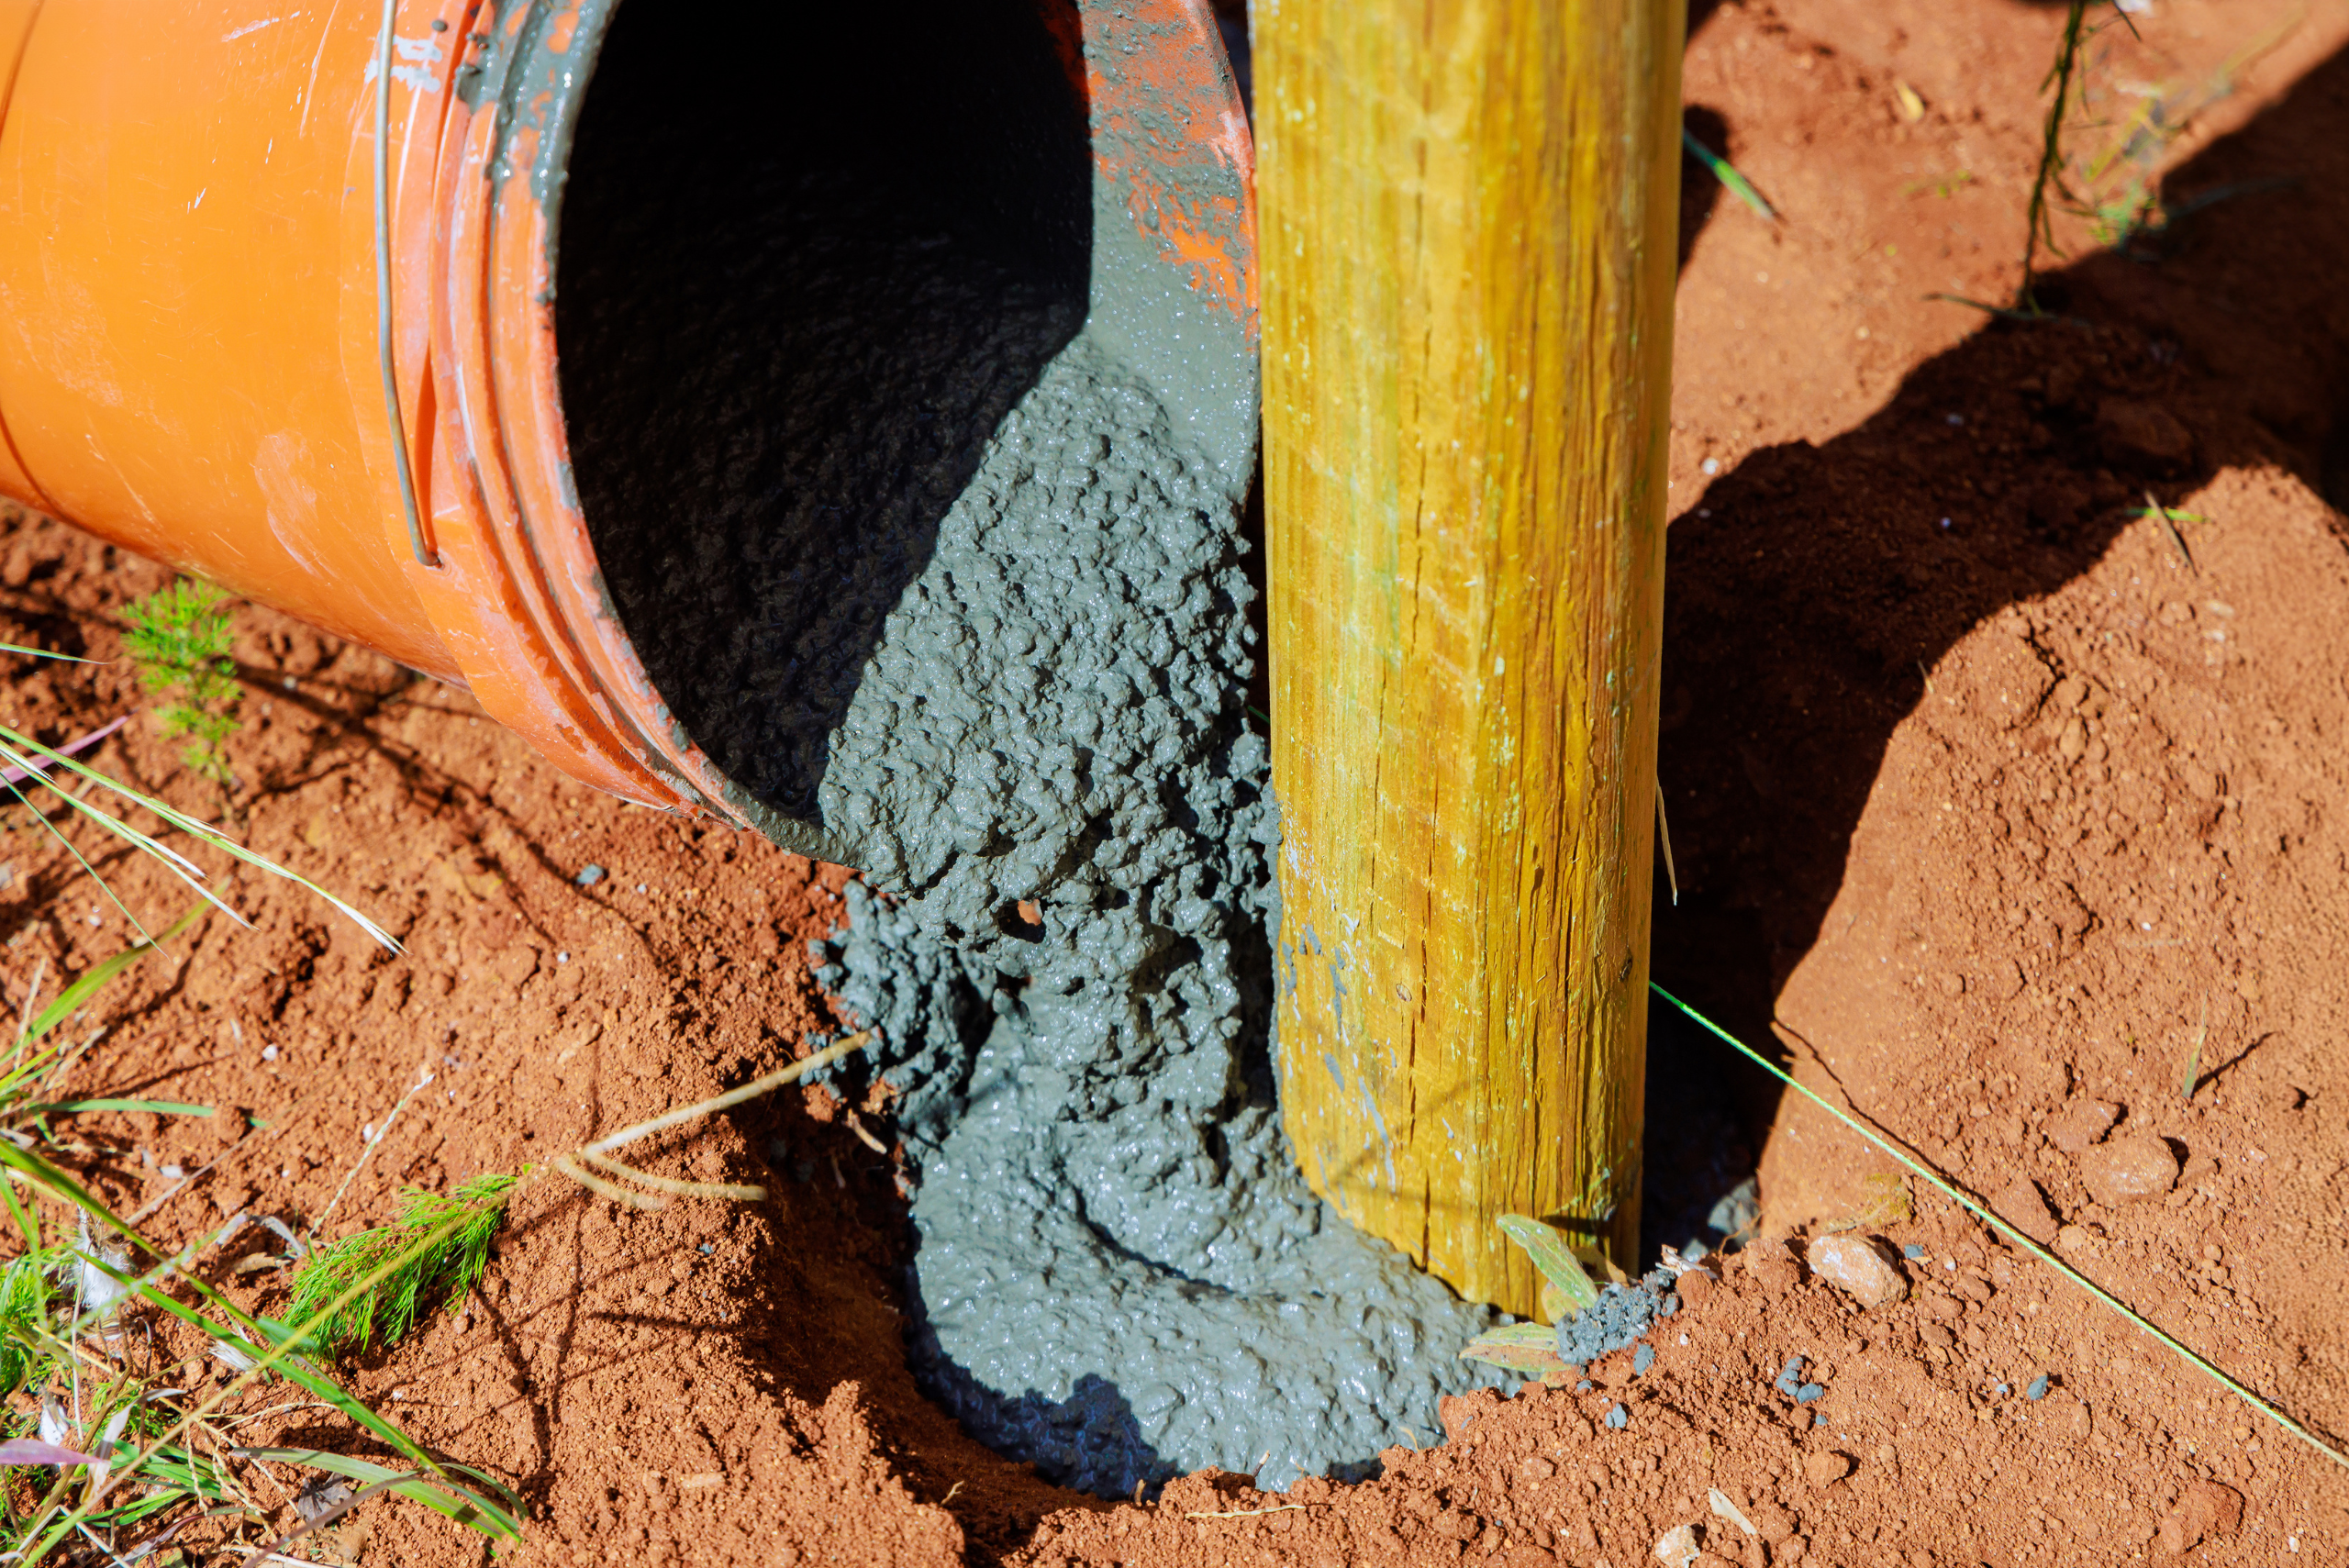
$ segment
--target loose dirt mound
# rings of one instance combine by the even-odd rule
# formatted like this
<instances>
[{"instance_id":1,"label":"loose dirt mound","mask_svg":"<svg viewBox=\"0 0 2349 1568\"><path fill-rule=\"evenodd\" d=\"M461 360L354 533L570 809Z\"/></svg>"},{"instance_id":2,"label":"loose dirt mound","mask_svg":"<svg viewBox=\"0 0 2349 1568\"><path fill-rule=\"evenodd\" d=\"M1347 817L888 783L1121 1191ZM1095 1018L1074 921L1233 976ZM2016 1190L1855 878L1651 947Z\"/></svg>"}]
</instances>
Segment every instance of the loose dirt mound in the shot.
<instances>
[{"instance_id":1,"label":"loose dirt mound","mask_svg":"<svg viewBox=\"0 0 2349 1568\"><path fill-rule=\"evenodd\" d=\"M2349 589L2336 419L2349 327L2332 282L2349 231L2349 29L2305 19L2203 117L2168 188L2232 194L2129 257L2080 261L2042 295L2062 321L2011 324L1920 295L2011 297L2043 74L2061 13L1976 0L1937 8L1812 0L1711 10L1690 46L1690 122L1780 206L1777 225L1692 184L1681 306L1664 773L1684 896L1658 916L1658 977L1898 1137L2166 1329L2315 1425L2349 1436L2349 1167L2348 949ZM1384 1480L1260 1496L1239 1476L1190 1477L1150 1507L1109 1507L1053 1490L970 1442L914 1390L900 1344L904 1209L893 1170L817 1091L673 1137L654 1169L770 1184L767 1206L625 1213L553 1181L527 1188L483 1292L355 1381L427 1440L512 1476L535 1510L524 1562L1640 1563L1675 1526L1730 1562L2337 1561L2349 1543L2349 1479L1936 1198L1867 1232L1899 1249L1909 1298L1871 1311L1807 1272L1801 1231L1866 1209L1882 1158L1675 1031L1672 1061L1735 1084L1761 1144L1767 1226L1797 1244L1755 1248L1655 1335L1652 1367L1614 1357L1575 1388L1450 1407L1449 1433L1397 1433ZM282 884L228 877L253 930L216 918L129 983L81 1089L150 1093L223 1107L198 1123L91 1118L92 1180L174 1242L228 1209L315 1215L418 1073L433 1072L339 1210L337 1225L384 1218L395 1190L521 1164L785 1060L830 1018L804 952L840 918L841 873L586 795L440 687L254 611L238 651L254 691L234 756L251 843L355 898L408 944L393 959ZM110 658L110 613L164 576L52 524L19 519L0 542L0 605L12 639ZM75 971L122 945L122 924L17 814L0 903L12 1002L37 957ZM2293 11L2180 1L2142 20L2148 51L2101 67L2202 81ZM17 662L13 720L61 740L137 702L128 673ZM478 1544L404 1504L382 1506L336 1549L408 1568L478 1561ZM196 806L206 798L140 719L97 759ZM101 861L142 912L178 908L149 867ZM224 1275L263 1309L284 1304L283 1274ZM1675 1084L1660 1079L1650 1109L1668 1135Z\"/></svg>"}]
</instances>

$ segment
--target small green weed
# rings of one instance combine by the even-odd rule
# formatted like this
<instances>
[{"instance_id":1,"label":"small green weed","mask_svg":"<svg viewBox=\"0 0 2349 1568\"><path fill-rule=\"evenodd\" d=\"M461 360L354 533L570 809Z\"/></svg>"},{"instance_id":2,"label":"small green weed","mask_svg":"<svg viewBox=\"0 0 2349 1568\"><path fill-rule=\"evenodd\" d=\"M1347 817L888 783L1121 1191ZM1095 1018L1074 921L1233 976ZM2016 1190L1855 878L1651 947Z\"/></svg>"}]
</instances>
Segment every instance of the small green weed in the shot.
<instances>
[{"instance_id":1,"label":"small green weed","mask_svg":"<svg viewBox=\"0 0 2349 1568\"><path fill-rule=\"evenodd\" d=\"M2088 33L2087 19L2089 0L2070 0L2056 58L2042 90L2052 86L2054 92L2043 123L2041 153L2027 208L2027 235L2021 285L2015 309L2034 317L2042 313L2035 298L2036 261L2042 248L2059 259L2063 253L2055 239L2051 196L2065 194L2064 133L2066 121L2076 100L2083 47Z\"/></svg>"},{"instance_id":2,"label":"small green weed","mask_svg":"<svg viewBox=\"0 0 2349 1568\"><path fill-rule=\"evenodd\" d=\"M317 1349L329 1355L400 1342L436 1297L453 1308L478 1281L487 1263L489 1248L519 1176L492 1173L463 1183L450 1195L406 1188L398 1216L390 1224L353 1234L314 1253L295 1276L288 1314L313 1336ZM373 1275L373 1286L353 1295L351 1285Z\"/></svg>"},{"instance_id":3,"label":"small green weed","mask_svg":"<svg viewBox=\"0 0 2349 1568\"><path fill-rule=\"evenodd\" d=\"M1540 1304L1550 1323L1518 1323L1483 1332L1460 1352L1464 1359L1479 1361L1553 1381L1564 1373L1566 1363L1558 1351L1557 1322L1597 1303L1599 1293L1564 1231L1539 1220L1518 1215L1503 1215L1497 1222L1503 1234L1526 1252L1543 1280Z\"/></svg>"},{"instance_id":4,"label":"small green weed","mask_svg":"<svg viewBox=\"0 0 2349 1568\"><path fill-rule=\"evenodd\" d=\"M2159 190L2159 166L2176 142L2207 108L2232 94L2244 70L2276 46L2297 22L2288 22L2247 44L2205 80L2121 87L2120 96L2109 86L2110 51L2093 50L2099 36L2118 23L2134 35L2135 24L2116 6L2111 18L2091 24L2088 13L2103 0L2069 0L2056 58L2042 88L2053 91L2043 124L2041 153L2028 207L2028 233L2016 311L2034 318L2043 315L2034 298L2040 256L2066 259L2054 225L2059 210L2085 222L2093 244L2125 254L2140 240L2157 239L2191 214L2218 203L2292 182L2268 179L2219 187L2181 202L2170 202Z\"/></svg>"},{"instance_id":5,"label":"small green weed","mask_svg":"<svg viewBox=\"0 0 2349 1568\"><path fill-rule=\"evenodd\" d=\"M178 693L156 712L166 737L188 740L182 756L190 767L226 790L233 781L222 746L240 726L236 712L244 694L228 654L233 631L228 595L214 584L184 578L126 607L125 648L136 665L142 685L151 693Z\"/></svg>"}]
</instances>

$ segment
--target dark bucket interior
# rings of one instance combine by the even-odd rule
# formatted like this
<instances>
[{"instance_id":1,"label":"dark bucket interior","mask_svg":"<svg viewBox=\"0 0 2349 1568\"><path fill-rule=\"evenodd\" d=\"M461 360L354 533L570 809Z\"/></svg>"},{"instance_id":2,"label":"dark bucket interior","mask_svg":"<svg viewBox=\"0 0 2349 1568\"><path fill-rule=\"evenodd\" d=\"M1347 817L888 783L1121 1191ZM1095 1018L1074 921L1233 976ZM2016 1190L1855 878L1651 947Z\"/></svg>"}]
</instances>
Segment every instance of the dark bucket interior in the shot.
<instances>
[{"instance_id":1,"label":"dark bucket interior","mask_svg":"<svg viewBox=\"0 0 2349 1568\"><path fill-rule=\"evenodd\" d=\"M940 520L969 481L990 433L1085 319L1093 176L1085 108L1072 72L1077 17L1066 0L919 0L885 7L620 5L599 51L577 132L561 211L557 310L561 383L574 481L612 603L676 722L751 799L789 817L816 823L829 744L899 595L929 561Z\"/></svg>"}]
</instances>

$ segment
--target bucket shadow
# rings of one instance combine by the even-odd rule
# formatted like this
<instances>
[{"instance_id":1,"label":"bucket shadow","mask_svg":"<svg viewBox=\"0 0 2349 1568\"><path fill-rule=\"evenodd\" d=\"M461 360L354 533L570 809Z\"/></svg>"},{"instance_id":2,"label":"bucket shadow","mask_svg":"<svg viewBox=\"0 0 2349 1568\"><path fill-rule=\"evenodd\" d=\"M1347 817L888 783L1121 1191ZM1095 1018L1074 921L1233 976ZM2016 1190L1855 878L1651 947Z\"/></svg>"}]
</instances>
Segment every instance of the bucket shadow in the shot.
<instances>
[{"instance_id":1,"label":"bucket shadow","mask_svg":"<svg viewBox=\"0 0 2349 1568\"><path fill-rule=\"evenodd\" d=\"M2340 303L2336 262L2349 234L2349 53L2329 59L2244 128L2215 142L2165 180L2173 205L2225 193L2164 233L2084 260L2041 283L2046 322L1996 321L1913 372L1886 406L1843 436L1757 450L1695 499L1669 532L1660 767L1681 887L1677 907L1657 873L1653 963L1657 980L1753 1046L1769 1051L1776 997L1818 937L1892 733L1925 695L1925 673L1986 617L2058 589L2096 564L2151 493L2171 505L2227 468L2272 464L2343 506L2349 484L2349 311ZM1776 1084L1658 1008L1652 1016L1647 1165L1654 1173L1682 1160L1680 1118L1710 1117L1725 1137L1768 1127L1778 1105ZM1657 1218L1682 1218L1693 1197L1650 1184Z\"/></svg>"},{"instance_id":2,"label":"bucket shadow","mask_svg":"<svg viewBox=\"0 0 2349 1568\"><path fill-rule=\"evenodd\" d=\"M1033 0L809 9L740 6L726 26L681 28L657 7L621 7L598 59L563 195L557 321L563 402L574 481L612 602L672 715L728 775L775 811L812 823L829 745L892 608L930 561L941 519L972 478L988 438L1085 319L1093 207L1088 117ZM868 72L885 61L885 92Z\"/></svg>"}]
</instances>

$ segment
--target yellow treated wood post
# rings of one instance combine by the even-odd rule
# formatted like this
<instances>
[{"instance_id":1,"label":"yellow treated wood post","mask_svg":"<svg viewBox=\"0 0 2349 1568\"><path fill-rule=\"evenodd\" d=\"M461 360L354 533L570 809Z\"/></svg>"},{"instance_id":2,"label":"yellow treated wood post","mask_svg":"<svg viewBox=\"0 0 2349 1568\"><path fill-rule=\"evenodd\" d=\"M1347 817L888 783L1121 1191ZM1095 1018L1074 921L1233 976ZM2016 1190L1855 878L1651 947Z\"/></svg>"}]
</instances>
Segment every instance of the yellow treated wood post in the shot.
<instances>
[{"instance_id":1,"label":"yellow treated wood post","mask_svg":"<svg viewBox=\"0 0 2349 1568\"><path fill-rule=\"evenodd\" d=\"M1283 1115L1308 1178L1348 1219L1397 1246L1468 1297L1531 1315L1539 1281L1493 1222L1512 1210L1548 1219L1628 1263L1637 1236L1677 176L1683 0L1260 0L1254 9L1275 781L1283 817L1277 1025Z\"/></svg>"}]
</instances>

